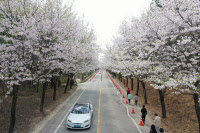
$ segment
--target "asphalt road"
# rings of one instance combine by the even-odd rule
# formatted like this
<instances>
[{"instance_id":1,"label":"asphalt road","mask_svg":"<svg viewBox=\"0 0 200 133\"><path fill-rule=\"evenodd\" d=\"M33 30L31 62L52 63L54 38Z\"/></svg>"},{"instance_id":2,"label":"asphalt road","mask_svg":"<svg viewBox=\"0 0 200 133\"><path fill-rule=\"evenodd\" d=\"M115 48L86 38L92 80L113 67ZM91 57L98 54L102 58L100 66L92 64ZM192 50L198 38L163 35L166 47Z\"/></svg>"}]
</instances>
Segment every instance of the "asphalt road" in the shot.
<instances>
[{"instance_id":1,"label":"asphalt road","mask_svg":"<svg viewBox=\"0 0 200 133\"><path fill-rule=\"evenodd\" d=\"M125 99L122 99L122 94L119 93L107 75L103 70L102 81L101 80L101 71L93 79L79 85L77 91L72 94L68 99L60 105L48 116L36 126L37 127L30 132L35 133L78 133L82 132L89 133L148 133L150 128L150 124L145 124L145 126L139 126L140 118L140 109L135 107L136 114L131 114L131 108L134 106L125 104L124 105ZM87 103L91 103L93 106L93 115L91 127L90 129L80 130L70 130L66 128L66 119L68 115L70 110L76 102ZM150 119L149 121L147 117L146 123L150 123Z\"/></svg>"}]
</instances>

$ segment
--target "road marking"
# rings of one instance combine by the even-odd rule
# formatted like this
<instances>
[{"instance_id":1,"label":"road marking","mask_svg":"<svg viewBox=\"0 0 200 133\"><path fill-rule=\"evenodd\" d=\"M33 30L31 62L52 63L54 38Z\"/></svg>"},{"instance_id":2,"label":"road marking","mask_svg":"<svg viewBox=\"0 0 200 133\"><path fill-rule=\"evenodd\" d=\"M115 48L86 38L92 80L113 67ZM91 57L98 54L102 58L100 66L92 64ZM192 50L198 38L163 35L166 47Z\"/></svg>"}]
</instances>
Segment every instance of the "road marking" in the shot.
<instances>
[{"instance_id":1,"label":"road marking","mask_svg":"<svg viewBox=\"0 0 200 133\"><path fill-rule=\"evenodd\" d=\"M101 98L101 87L100 89L100 93L99 100L99 104L98 117L98 122L97 129L97 133L100 133L100 112Z\"/></svg>"},{"instance_id":2,"label":"road marking","mask_svg":"<svg viewBox=\"0 0 200 133\"><path fill-rule=\"evenodd\" d=\"M142 132L139 127L136 123L135 121L130 115L128 108L126 105L126 104L123 103L123 98L122 97L118 95L119 94L117 90L117 95L121 98L121 103L126 107L127 111L127 116L128 114L129 118L131 118L132 122L133 121L137 128L140 133L142 133ZM116 91L115 87L112 88ZM109 81L112 83L110 80Z\"/></svg>"},{"instance_id":3,"label":"road marking","mask_svg":"<svg viewBox=\"0 0 200 133\"><path fill-rule=\"evenodd\" d=\"M127 106L125 106L127 105L123 103L122 98L122 97L118 95L119 94L117 90L117 95L121 98L121 103L126 107L127 111L127 115L129 116L136 126L139 132L142 133L142 132L139 127L136 123L134 119L131 117Z\"/></svg>"},{"instance_id":4,"label":"road marking","mask_svg":"<svg viewBox=\"0 0 200 133\"><path fill-rule=\"evenodd\" d=\"M54 132L54 133L58 133L57 132L63 122L66 118L68 116L69 112L64 116L64 117ZM84 93L85 89L84 90L77 99L73 105L70 109L71 110L76 103L80 98L83 93Z\"/></svg>"}]
</instances>

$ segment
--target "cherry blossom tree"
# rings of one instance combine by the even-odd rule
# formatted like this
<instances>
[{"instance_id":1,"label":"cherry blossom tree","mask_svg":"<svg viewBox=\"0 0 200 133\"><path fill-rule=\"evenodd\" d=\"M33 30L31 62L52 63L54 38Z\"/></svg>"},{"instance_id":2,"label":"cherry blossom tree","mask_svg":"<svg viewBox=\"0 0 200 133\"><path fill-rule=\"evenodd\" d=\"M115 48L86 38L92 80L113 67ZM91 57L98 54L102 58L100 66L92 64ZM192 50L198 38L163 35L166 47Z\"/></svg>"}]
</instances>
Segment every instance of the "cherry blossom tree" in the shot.
<instances>
[{"instance_id":1,"label":"cherry blossom tree","mask_svg":"<svg viewBox=\"0 0 200 133\"><path fill-rule=\"evenodd\" d=\"M199 36L199 24L200 2L197 0L162 0L159 4L156 0L156 5L151 7L151 9L145 13L138 19L133 19L128 22L122 24L122 26L118 29L120 30L119 35L115 37L114 45L110 47L105 55L108 62L108 69L117 72L126 72L133 75L141 76L144 81L149 81L153 82L152 86L159 91L162 108L163 117L166 117L166 114L164 102L164 94L167 89L174 90L174 93L186 94L193 95L197 117L200 124L200 109L198 101L199 97L199 92L200 68L199 70L200 62L200 57L199 53L200 49Z\"/></svg>"},{"instance_id":2,"label":"cherry blossom tree","mask_svg":"<svg viewBox=\"0 0 200 133\"><path fill-rule=\"evenodd\" d=\"M0 1L0 12L1 16L0 25L0 32L5 34L0 34L1 41L0 50L0 58L1 62L0 67L0 80L6 83L8 90L7 95L12 94L13 96L11 112L11 116L9 132L14 132L15 118L18 90L23 87L22 84L27 81L32 81L36 83L43 83L43 88L40 111L43 111L43 107L47 83L50 82L51 78L54 78L54 82L56 82L61 74L66 73L71 73L78 69L82 68L82 71L89 71L90 66L92 70L96 67L92 67L97 60L97 55L95 55L95 49L96 47L94 34L83 23L84 21L75 14L71 5L67 5L63 6L61 0L55 0L57 1L49 0L44 1L36 0L6 0L4 1ZM54 86L54 93L53 98L56 99L56 86ZM84 64L86 67L80 67Z\"/></svg>"}]
</instances>

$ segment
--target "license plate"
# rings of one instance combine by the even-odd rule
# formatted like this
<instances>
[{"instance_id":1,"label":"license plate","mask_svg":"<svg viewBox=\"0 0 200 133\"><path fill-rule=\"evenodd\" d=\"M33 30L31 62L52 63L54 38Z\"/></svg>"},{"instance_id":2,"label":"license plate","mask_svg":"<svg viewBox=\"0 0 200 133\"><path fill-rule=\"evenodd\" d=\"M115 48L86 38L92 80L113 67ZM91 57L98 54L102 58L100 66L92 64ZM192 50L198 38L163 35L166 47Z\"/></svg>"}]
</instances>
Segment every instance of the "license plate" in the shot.
<instances>
[{"instance_id":1,"label":"license plate","mask_svg":"<svg viewBox=\"0 0 200 133\"><path fill-rule=\"evenodd\" d=\"M78 127L77 128L82 126L80 125L74 125L74 127Z\"/></svg>"}]
</instances>

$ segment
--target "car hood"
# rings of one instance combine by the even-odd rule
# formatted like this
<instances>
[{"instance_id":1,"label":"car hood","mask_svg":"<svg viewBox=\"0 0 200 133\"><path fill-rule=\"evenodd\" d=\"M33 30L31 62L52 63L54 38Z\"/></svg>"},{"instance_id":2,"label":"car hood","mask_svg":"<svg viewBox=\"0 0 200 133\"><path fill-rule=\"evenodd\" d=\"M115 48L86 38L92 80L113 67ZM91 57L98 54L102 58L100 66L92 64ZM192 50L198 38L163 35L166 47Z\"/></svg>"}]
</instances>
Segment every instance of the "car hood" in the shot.
<instances>
[{"instance_id":1,"label":"car hood","mask_svg":"<svg viewBox=\"0 0 200 133\"><path fill-rule=\"evenodd\" d=\"M89 113L87 114L76 114L70 113L70 115L68 117L69 120L73 122L71 123L85 123L83 122L90 119L90 114Z\"/></svg>"}]
</instances>

